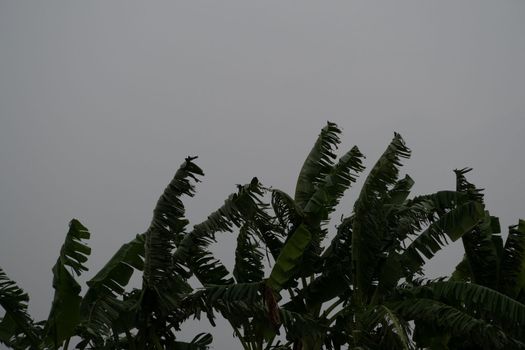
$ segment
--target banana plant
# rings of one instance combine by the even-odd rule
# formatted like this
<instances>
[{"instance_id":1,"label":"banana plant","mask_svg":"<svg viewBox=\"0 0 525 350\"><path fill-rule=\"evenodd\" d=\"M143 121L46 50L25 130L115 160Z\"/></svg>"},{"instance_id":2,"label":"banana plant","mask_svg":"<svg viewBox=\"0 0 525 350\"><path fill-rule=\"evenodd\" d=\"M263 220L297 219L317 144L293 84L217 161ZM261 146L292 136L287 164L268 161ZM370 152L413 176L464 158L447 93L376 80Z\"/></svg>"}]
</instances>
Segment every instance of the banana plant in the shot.
<instances>
[{"instance_id":1,"label":"banana plant","mask_svg":"<svg viewBox=\"0 0 525 350\"><path fill-rule=\"evenodd\" d=\"M96 348L141 349L206 349L212 340L211 335L201 332L190 342L182 342L178 340L174 331L180 329L180 324L204 307L188 301L193 289L188 280L191 276L187 266L176 263L173 257L173 252L181 237L186 235L188 220L184 218L185 211L181 196L194 196L195 190L194 185L203 174L202 170L192 161L196 158L188 157L180 167L155 206L151 223L145 233L137 235L134 240L122 246L109 261L88 283L89 288L82 303L83 317L79 334L84 340L77 346L82 349L88 347ZM142 288L127 292L126 288L135 271L142 272Z\"/></svg>"},{"instance_id":2,"label":"banana plant","mask_svg":"<svg viewBox=\"0 0 525 350\"><path fill-rule=\"evenodd\" d=\"M67 348L71 338L75 335L76 329L80 321L81 287L75 279L74 274L78 275L87 270L84 264L92 250L83 242L91 237L89 232L78 220L74 219L70 222L68 231L56 263L53 268L53 287L55 291L54 297L47 320L36 323L27 315L27 308L28 296L13 281L9 280L3 271L0 272L0 303L6 312L0 324L1 341L16 349L52 349Z\"/></svg>"},{"instance_id":3,"label":"banana plant","mask_svg":"<svg viewBox=\"0 0 525 350\"><path fill-rule=\"evenodd\" d=\"M27 312L29 296L9 278L1 268L0 271L0 305L6 311L0 323L0 342L14 349L38 348L40 343L41 329L35 324L33 320Z\"/></svg>"},{"instance_id":4,"label":"banana plant","mask_svg":"<svg viewBox=\"0 0 525 350\"><path fill-rule=\"evenodd\" d=\"M221 305L221 311L233 326L245 349L298 348L304 349L339 348L346 344L352 347L387 348L409 348L414 346L410 336L411 328L408 319L397 312L391 303L407 297L398 290L409 287L402 282L415 283L423 274L423 264L450 241L457 240L477 223L483 214L483 206L474 195L452 191L444 191L408 199L413 180L408 176L399 179L401 160L409 157L410 151L399 134L395 134L394 138L370 172L356 201L351 215L343 219L331 241L327 242L329 219L345 192L356 180L358 174L364 170L362 163L363 156L356 146L336 161L335 151L338 146L340 129L330 121L322 131L305 161L298 177L294 198L279 189L271 189L271 215L265 215L264 205L254 218L247 219L239 229L234 276L237 283L225 283L221 286L208 284L208 303ZM260 279L265 275L261 263L265 248L271 267L269 277ZM286 333L284 338L278 334L283 327Z\"/></svg>"},{"instance_id":5,"label":"banana plant","mask_svg":"<svg viewBox=\"0 0 525 350\"><path fill-rule=\"evenodd\" d=\"M461 237L465 253L463 259L456 268L450 280L459 286L459 282L466 282L470 285L477 285L480 290L484 287L494 291L495 295L492 300L487 300L485 305L504 305L504 300L514 307L508 310L508 316L502 318L497 310L479 310L475 308L456 305L462 312L473 318L481 316L490 321L483 324L483 328L478 328L476 337L462 337L445 324L438 323L431 319L417 323L415 337L420 345L430 347L434 344L434 348L440 348L446 345L450 349L460 349L489 348L493 349L509 347L518 348L524 348L525 335L522 329L524 322L519 316L525 302L524 290L525 284L525 221L519 220L518 225L510 226L506 241L502 240L499 219L485 210L484 215L474 227ZM456 186L458 191L477 197L479 202L483 202L484 196L481 190L467 180L465 175L473 169L467 168L455 170L456 176ZM490 339L501 339L495 344L491 343ZM487 333L495 336L484 337ZM492 334L486 330L492 328ZM497 330L499 336L493 335Z\"/></svg>"},{"instance_id":6,"label":"banana plant","mask_svg":"<svg viewBox=\"0 0 525 350\"><path fill-rule=\"evenodd\" d=\"M145 233L137 235L131 242L124 244L97 274L87 282L88 291L82 296L80 286L73 275L87 270L85 263L91 250L85 243L91 233L77 220L72 220L58 259L53 269L53 284L55 294L48 320L35 323L27 313L27 295L0 270L0 303L6 312L0 323L0 341L16 349L66 349L73 337L81 338L76 347L80 349L206 349L211 342L211 335L202 332L189 342L182 342L177 339L174 332L184 320L203 309L203 305L187 303L193 289L187 281L191 275L187 267L174 263L172 253L179 238L186 234L185 227L188 222L184 217L184 208L180 197L194 195L194 184L204 172L193 162L194 158L189 157L181 166L157 203L150 226ZM143 285L140 289L126 290L134 272L142 272Z\"/></svg>"},{"instance_id":7,"label":"banana plant","mask_svg":"<svg viewBox=\"0 0 525 350\"><path fill-rule=\"evenodd\" d=\"M423 265L450 241L455 241L477 224L484 212L483 204L472 194L455 191L442 191L409 199L410 190L414 182L409 176L398 177L402 159L409 158L410 152L399 134L395 134L393 140L371 170L355 203L353 212L340 223L331 241L327 241L329 219L345 192L356 180L358 174L364 170L362 163L363 156L356 146L336 161L335 151L339 143L340 129L330 121L322 131L305 161L298 177L294 198L279 189L271 189L272 224L260 229L257 237L264 237L261 232L271 232L272 240L258 240L271 254L275 262L269 279L263 280L265 288L261 292L269 322L276 329L264 330L266 348L279 347L274 343L280 323L286 331L286 346L304 349L339 348L345 345L357 348L411 348L415 346L411 338L413 314L400 312L405 310L393 302L405 300L407 293L401 293L423 276ZM309 232L309 243L289 257L284 248L297 232ZM300 257L290 266L286 277L275 279L280 263L293 260L293 256ZM238 262L250 262L249 257ZM263 348L260 343L254 349Z\"/></svg>"}]
</instances>

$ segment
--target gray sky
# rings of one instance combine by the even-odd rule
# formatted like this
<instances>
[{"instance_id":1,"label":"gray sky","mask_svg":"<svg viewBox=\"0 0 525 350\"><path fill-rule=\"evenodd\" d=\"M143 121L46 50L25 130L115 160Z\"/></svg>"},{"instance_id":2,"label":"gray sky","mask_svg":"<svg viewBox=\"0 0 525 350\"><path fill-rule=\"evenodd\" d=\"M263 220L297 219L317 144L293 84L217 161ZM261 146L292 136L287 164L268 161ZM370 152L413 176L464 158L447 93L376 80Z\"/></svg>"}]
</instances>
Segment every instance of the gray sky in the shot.
<instances>
[{"instance_id":1,"label":"gray sky","mask_svg":"<svg viewBox=\"0 0 525 350\"><path fill-rule=\"evenodd\" d=\"M186 201L189 219L195 224L219 206L238 183L246 183L255 175L265 183L292 193L298 171L321 127L330 119L344 129L342 151L356 143L367 157L367 166L375 161L397 130L414 152L405 169L416 180L415 193L427 193L455 186L452 169L467 166L475 168L469 179L485 189L488 208L502 219L503 227L525 217L524 149L525 139L525 2L521 1L342 1L338 2L162 1L1 1L0 11L0 266L31 295L30 309L37 319L46 318L52 296L51 271L71 218L78 218L92 231L89 279L117 249L148 226L154 203L186 155L196 155L206 174L195 198ZM437 257L431 275L448 274L459 258L460 245ZM222 240L216 249L231 266L234 241L231 236ZM216 337L216 349L228 348L230 330L224 326ZM343 201L342 210L348 214L356 194L356 189Z\"/></svg>"}]
</instances>

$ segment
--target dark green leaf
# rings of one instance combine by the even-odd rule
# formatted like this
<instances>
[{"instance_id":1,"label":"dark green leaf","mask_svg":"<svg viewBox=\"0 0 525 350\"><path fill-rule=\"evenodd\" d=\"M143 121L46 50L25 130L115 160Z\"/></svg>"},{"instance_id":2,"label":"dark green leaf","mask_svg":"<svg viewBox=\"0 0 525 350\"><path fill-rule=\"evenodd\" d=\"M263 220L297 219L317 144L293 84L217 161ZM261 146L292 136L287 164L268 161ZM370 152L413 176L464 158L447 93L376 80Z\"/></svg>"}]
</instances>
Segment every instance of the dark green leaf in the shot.
<instances>
[{"instance_id":1,"label":"dark green leaf","mask_svg":"<svg viewBox=\"0 0 525 350\"><path fill-rule=\"evenodd\" d=\"M73 219L70 223L70 227L63 245L60 252L60 256L53 268L53 286L55 293L50 313L44 329L45 333L44 343L48 346L58 349L63 343L73 335L76 327L80 321L80 304L82 299L80 296L81 288L73 276L65 267L70 266L77 275L88 269L83 264L90 253L90 248L83 244L82 240L88 239L90 235L87 229L77 220Z\"/></svg>"},{"instance_id":2,"label":"dark green leaf","mask_svg":"<svg viewBox=\"0 0 525 350\"><path fill-rule=\"evenodd\" d=\"M509 234L506 241L501 262L501 291L513 298L517 297L521 290L525 289L525 221L520 219L518 225L509 227Z\"/></svg>"},{"instance_id":3,"label":"dark green leaf","mask_svg":"<svg viewBox=\"0 0 525 350\"><path fill-rule=\"evenodd\" d=\"M301 224L286 243L273 267L267 282L268 286L272 288L277 294L293 275L297 266L300 262L306 248L310 242L312 237L306 226L302 225Z\"/></svg>"},{"instance_id":4,"label":"dark green leaf","mask_svg":"<svg viewBox=\"0 0 525 350\"><path fill-rule=\"evenodd\" d=\"M314 193L317 186L331 170L333 165L333 161L336 157L333 151L340 142L339 138L340 130L335 123L328 122L326 126L322 130L314 146L305 160L298 177L295 193L295 201L300 208L304 208Z\"/></svg>"}]
</instances>

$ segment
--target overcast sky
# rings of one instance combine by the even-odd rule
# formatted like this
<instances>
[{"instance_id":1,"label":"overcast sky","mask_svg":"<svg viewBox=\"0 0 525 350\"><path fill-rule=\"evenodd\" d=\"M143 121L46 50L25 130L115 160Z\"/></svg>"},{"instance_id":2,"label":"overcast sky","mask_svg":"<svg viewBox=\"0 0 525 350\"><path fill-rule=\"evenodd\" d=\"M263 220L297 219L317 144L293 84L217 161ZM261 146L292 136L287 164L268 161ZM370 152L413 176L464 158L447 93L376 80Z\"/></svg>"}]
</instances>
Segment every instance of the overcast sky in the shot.
<instances>
[{"instance_id":1,"label":"overcast sky","mask_svg":"<svg viewBox=\"0 0 525 350\"><path fill-rule=\"evenodd\" d=\"M367 157L366 165L371 165L382 152L396 131L401 133L414 154L404 169L417 181L413 192L421 194L454 187L453 168L474 167L470 179L485 189L488 208L502 219L502 226L512 225L525 216L525 14L524 1L291 1L240 1L0 1L0 266L31 295L30 311L38 319L46 318L52 298L51 273L71 217L80 219L92 232L89 279L121 245L146 229L156 200L186 155L199 155L198 163L206 174L195 198L186 201L189 219L196 224L218 207L238 183L247 183L255 175L264 183L293 193L297 174L320 129L330 120L344 129L342 151L356 144ZM456 245L437 258L430 275L448 274L461 257L461 245ZM216 249L231 267L234 238L222 239ZM231 330L225 326L216 336L215 349L229 348ZM357 193L354 189L342 203L342 211L348 214ZM198 330L184 331L188 338Z\"/></svg>"}]
</instances>

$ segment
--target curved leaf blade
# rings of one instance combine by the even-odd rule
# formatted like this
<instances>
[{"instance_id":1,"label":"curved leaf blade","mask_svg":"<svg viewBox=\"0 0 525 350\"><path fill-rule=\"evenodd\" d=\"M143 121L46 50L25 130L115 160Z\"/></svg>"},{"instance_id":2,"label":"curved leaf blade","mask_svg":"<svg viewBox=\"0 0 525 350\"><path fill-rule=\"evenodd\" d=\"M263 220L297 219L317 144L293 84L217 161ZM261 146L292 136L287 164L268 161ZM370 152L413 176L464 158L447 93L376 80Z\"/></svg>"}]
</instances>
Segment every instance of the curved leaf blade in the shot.
<instances>
[{"instance_id":1,"label":"curved leaf blade","mask_svg":"<svg viewBox=\"0 0 525 350\"><path fill-rule=\"evenodd\" d=\"M95 338L105 335L109 335L111 331L111 327L115 325L123 306L123 301L119 298L125 293L125 288L128 284L135 270L143 271L144 255L144 234L137 235L135 239L123 245L94 277L86 283L89 287L81 303L82 325L89 335Z\"/></svg>"},{"instance_id":2,"label":"curved leaf blade","mask_svg":"<svg viewBox=\"0 0 525 350\"><path fill-rule=\"evenodd\" d=\"M267 221L267 215L264 211L265 205L261 202L260 197L263 193L263 189L257 178L253 178L250 184L243 186L238 186L238 192L229 196L221 207L210 215L206 220L199 224L194 226L193 230L187 234L178 242L177 247L173 255L173 259L176 264L189 267L202 284L229 284L233 282L232 278L228 278L229 272L207 249L210 243L215 242L215 234L218 232L231 232L234 226L241 227L244 223L258 220Z\"/></svg>"},{"instance_id":3,"label":"curved leaf blade","mask_svg":"<svg viewBox=\"0 0 525 350\"><path fill-rule=\"evenodd\" d=\"M262 265L263 256L258 243L252 232L249 224L246 224L241 227L237 240L237 245L235 253L235 264L233 272L233 275L238 283L245 283L261 281L264 277L263 264Z\"/></svg>"},{"instance_id":4,"label":"curved leaf blade","mask_svg":"<svg viewBox=\"0 0 525 350\"><path fill-rule=\"evenodd\" d=\"M509 234L506 241L501 262L501 291L513 298L517 298L519 294L525 287L525 221L520 219L518 225L509 227Z\"/></svg>"},{"instance_id":5,"label":"curved leaf blade","mask_svg":"<svg viewBox=\"0 0 525 350\"><path fill-rule=\"evenodd\" d=\"M63 245L57 262L53 268L53 286L55 293L49 316L44 329L45 334L44 343L49 346L60 347L66 339L69 339L74 333L76 327L80 321L81 287L76 281L74 277L66 268L68 265L77 275L88 269L82 264L86 261L91 249L82 242L90 237L89 231L78 220L74 219L70 222L70 227Z\"/></svg>"},{"instance_id":6,"label":"curved leaf blade","mask_svg":"<svg viewBox=\"0 0 525 350\"><path fill-rule=\"evenodd\" d=\"M300 225L283 247L279 256L273 267L269 277L267 281L267 285L272 288L274 292L278 293L293 275L296 268L300 262L307 246L309 245L312 238L311 234L305 225Z\"/></svg>"},{"instance_id":7,"label":"curved leaf blade","mask_svg":"<svg viewBox=\"0 0 525 350\"><path fill-rule=\"evenodd\" d=\"M354 206L352 245L352 273L354 280L354 287L357 291L357 299L364 303L369 289L372 288L374 276L383 244L382 240L386 234L386 220L382 200L387 198L389 188L395 185L397 181L402 158L410 157L410 151L399 134L395 133L393 139L372 169L366 179L359 196Z\"/></svg>"},{"instance_id":8,"label":"curved leaf blade","mask_svg":"<svg viewBox=\"0 0 525 350\"><path fill-rule=\"evenodd\" d=\"M21 333L25 334L34 348L37 348L39 343L33 321L27 312L29 298L27 294L10 279L0 267L0 306L5 310L5 314L0 323L0 341L11 347L11 341L16 336Z\"/></svg>"},{"instance_id":9,"label":"curved leaf blade","mask_svg":"<svg viewBox=\"0 0 525 350\"><path fill-rule=\"evenodd\" d=\"M337 147L340 142L339 138L340 130L335 123L328 122L326 126L323 128L314 145L304 162L299 174L296 186L294 200L300 208L304 208L314 193L317 186L330 171L333 165L333 161L336 157L332 150Z\"/></svg>"},{"instance_id":10,"label":"curved leaf blade","mask_svg":"<svg viewBox=\"0 0 525 350\"><path fill-rule=\"evenodd\" d=\"M430 259L447 243L447 239L454 241L460 238L466 232L472 229L484 215L484 208L482 204L477 202L468 202L444 214L436 221L430 224L428 228L417 237L407 248L401 255L401 263L408 269L413 272L418 271L425 262L425 258Z\"/></svg>"},{"instance_id":11,"label":"curved leaf blade","mask_svg":"<svg viewBox=\"0 0 525 350\"><path fill-rule=\"evenodd\" d=\"M172 251L174 248L174 242L179 234L181 235L189 221L184 218L185 212L185 208L180 198L182 195L193 196L195 191L193 182L199 182L197 176L204 175L202 171L193 161L196 157L188 157L175 174L173 179L168 185L159 199L153 212L153 217L150 226L146 232L145 237L145 252L143 278L146 285L152 288L157 285L160 285L163 280L169 277L172 266Z\"/></svg>"},{"instance_id":12,"label":"curved leaf blade","mask_svg":"<svg viewBox=\"0 0 525 350\"><path fill-rule=\"evenodd\" d=\"M357 179L357 174L364 170L362 163L363 155L355 145L353 148L340 158L340 159L321 180L310 198L304 208L304 212L316 215L323 220L328 219L328 215L334 211L344 193Z\"/></svg>"}]
</instances>

